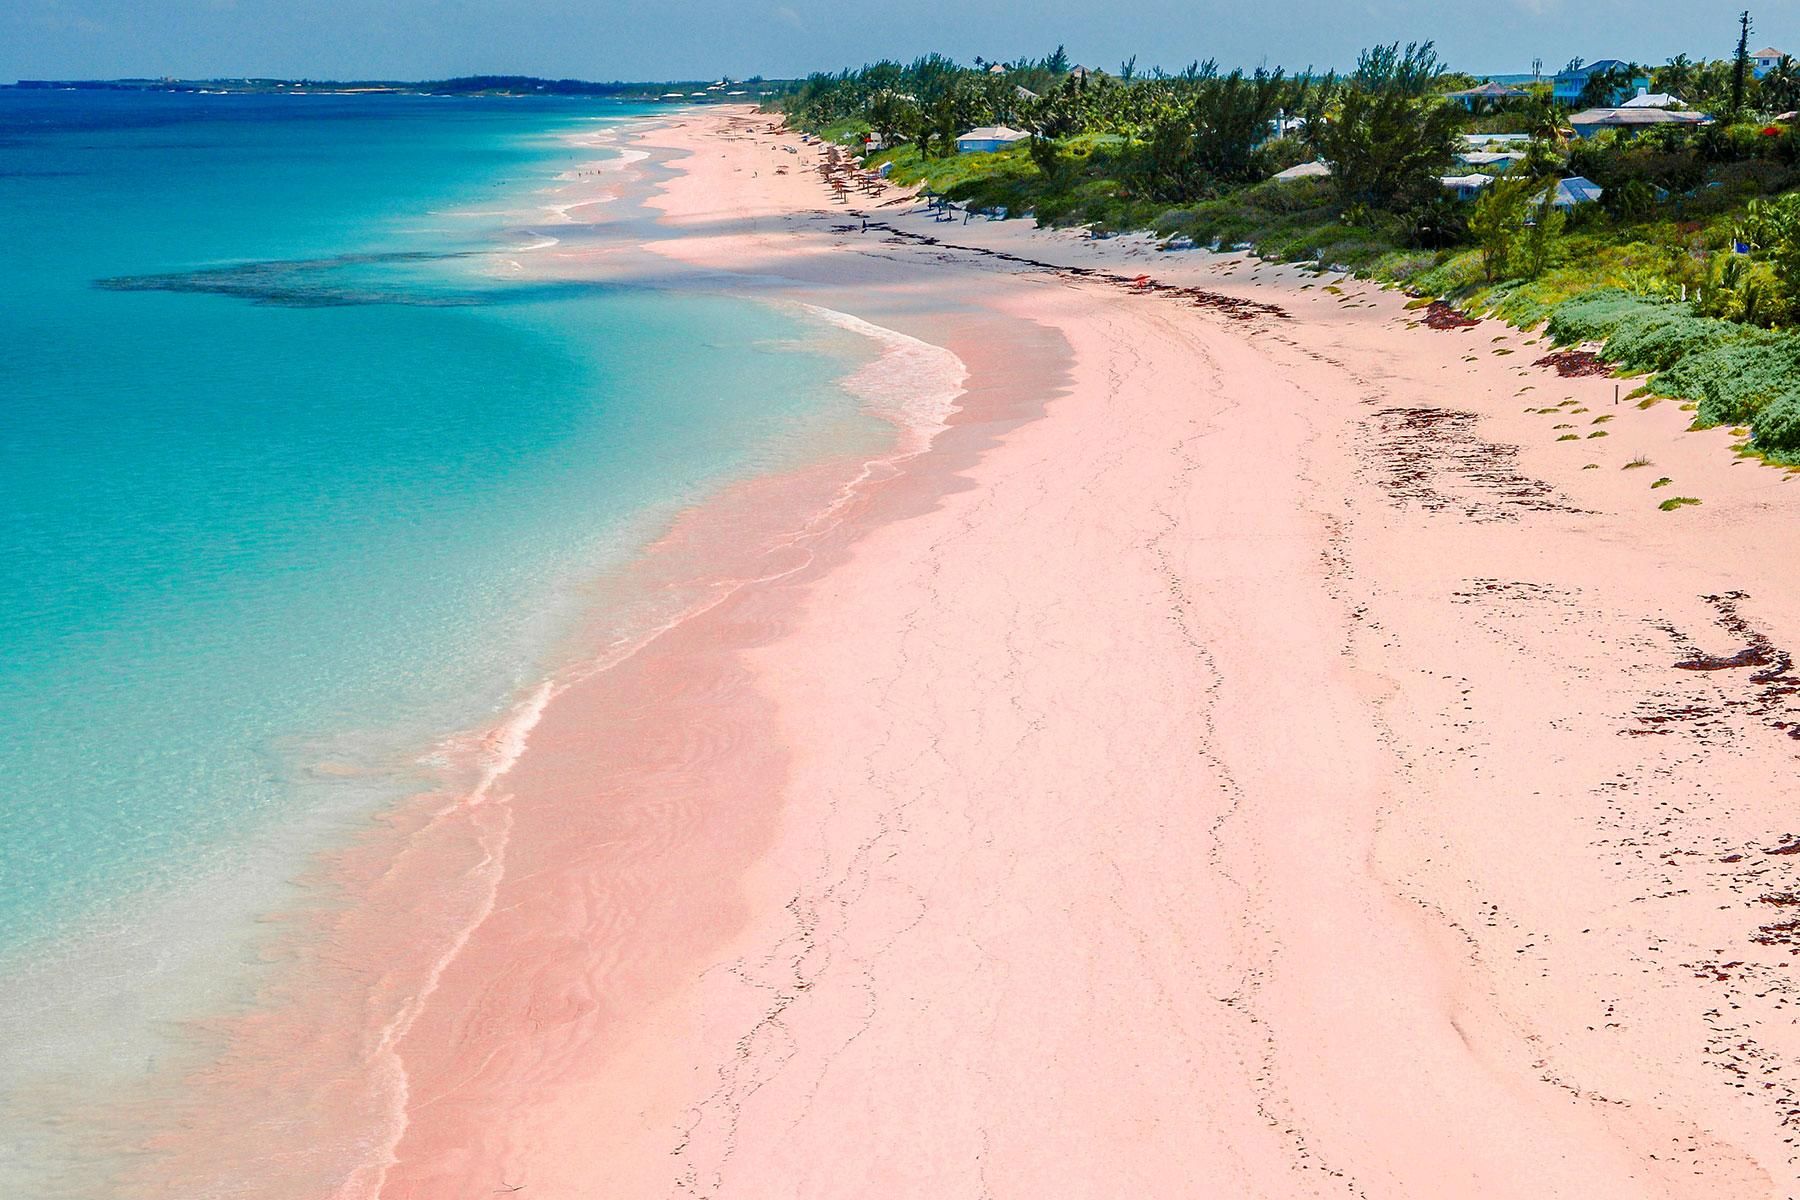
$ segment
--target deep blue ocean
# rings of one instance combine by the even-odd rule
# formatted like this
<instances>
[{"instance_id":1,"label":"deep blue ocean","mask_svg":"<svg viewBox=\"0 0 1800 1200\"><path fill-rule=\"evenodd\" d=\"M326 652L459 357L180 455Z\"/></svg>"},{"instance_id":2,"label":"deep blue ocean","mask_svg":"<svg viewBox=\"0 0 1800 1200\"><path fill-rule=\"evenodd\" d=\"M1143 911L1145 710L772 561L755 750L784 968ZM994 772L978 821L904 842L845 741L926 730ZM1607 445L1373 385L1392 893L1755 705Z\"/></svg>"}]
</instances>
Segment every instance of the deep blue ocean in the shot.
<instances>
[{"instance_id":1,"label":"deep blue ocean","mask_svg":"<svg viewBox=\"0 0 1800 1200\"><path fill-rule=\"evenodd\" d=\"M837 381L862 360L791 312L723 295L662 287L508 282L491 270L496 252L532 244L534 204L559 175L597 158L563 135L639 115L611 102L327 96L221 96L0 90L0 835L0 955L49 955L91 932L129 925L150 901L203 878L292 869L279 855L240 861L244 846L277 844L321 803L374 804L376 794L327 801L319 763L361 767L493 720L550 668L596 574L627 559L679 509L733 480L801 460L835 439L869 436Z\"/></svg>"}]
</instances>

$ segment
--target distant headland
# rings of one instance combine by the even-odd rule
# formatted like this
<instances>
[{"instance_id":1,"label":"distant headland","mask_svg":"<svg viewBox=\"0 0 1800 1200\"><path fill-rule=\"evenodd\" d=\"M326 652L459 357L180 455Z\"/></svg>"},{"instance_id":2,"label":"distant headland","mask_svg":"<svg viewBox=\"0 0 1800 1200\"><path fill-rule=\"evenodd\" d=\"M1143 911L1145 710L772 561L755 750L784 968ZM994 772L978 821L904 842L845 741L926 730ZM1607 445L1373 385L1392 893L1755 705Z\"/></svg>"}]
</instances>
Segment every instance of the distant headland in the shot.
<instances>
[{"instance_id":1,"label":"distant headland","mask_svg":"<svg viewBox=\"0 0 1800 1200\"><path fill-rule=\"evenodd\" d=\"M720 102L756 102L789 89L790 81L766 80L759 76L740 81L725 77L709 80L646 82L604 82L511 75L478 75L431 81L278 79L253 77L195 80L165 77L94 80L20 80L10 86L18 89L153 92L200 94L383 94L449 96L543 96L592 97L643 101Z\"/></svg>"}]
</instances>

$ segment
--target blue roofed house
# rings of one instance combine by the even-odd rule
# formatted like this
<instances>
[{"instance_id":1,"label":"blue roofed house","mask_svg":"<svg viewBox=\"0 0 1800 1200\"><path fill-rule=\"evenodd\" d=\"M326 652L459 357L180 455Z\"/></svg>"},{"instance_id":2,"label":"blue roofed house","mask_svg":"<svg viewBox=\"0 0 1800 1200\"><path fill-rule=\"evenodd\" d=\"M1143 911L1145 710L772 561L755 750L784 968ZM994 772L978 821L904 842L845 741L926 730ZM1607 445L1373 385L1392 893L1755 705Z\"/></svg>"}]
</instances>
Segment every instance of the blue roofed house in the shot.
<instances>
[{"instance_id":1,"label":"blue roofed house","mask_svg":"<svg viewBox=\"0 0 1800 1200\"><path fill-rule=\"evenodd\" d=\"M1603 189L1585 177L1579 176L1562 178L1558 183L1556 192L1552 200L1552 206L1557 209L1570 210L1579 205L1598 202L1603 197Z\"/></svg>"},{"instance_id":2,"label":"blue roofed house","mask_svg":"<svg viewBox=\"0 0 1800 1200\"><path fill-rule=\"evenodd\" d=\"M1555 101L1571 105L1580 101L1592 76L1618 70L1629 70L1633 65L1617 59L1604 59L1565 70L1554 77L1552 95ZM1648 91L1650 80L1647 76L1634 76L1628 83L1614 90L1614 94L1606 99L1606 103L1616 105L1625 98L1636 94L1639 90Z\"/></svg>"}]
</instances>

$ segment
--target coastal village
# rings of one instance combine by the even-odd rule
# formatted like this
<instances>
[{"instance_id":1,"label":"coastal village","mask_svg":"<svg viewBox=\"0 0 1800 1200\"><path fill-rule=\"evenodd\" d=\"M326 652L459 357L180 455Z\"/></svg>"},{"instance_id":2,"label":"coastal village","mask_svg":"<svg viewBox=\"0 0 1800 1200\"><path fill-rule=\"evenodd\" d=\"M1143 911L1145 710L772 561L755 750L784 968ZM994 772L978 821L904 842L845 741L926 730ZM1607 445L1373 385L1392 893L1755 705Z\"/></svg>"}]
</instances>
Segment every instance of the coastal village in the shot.
<instances>
[{"instance_id":1,"label":"coastal village","mask_svg":"<svg viewBox=\"0 0 1800 1200\"><path fill-rule=\"evenodd\" d=\"M1348 74L1224 69L1209 61L1172 73L1127 61L1111 72L1074 62L1061 47L1045 58L960 65L938 55L808 77L775 102L792 126L849 149L870 173L920 188L952 210L1085 228L1093 237L1150 230L1170 248L1253 249L1260 257L1355 273L1458 311L1492 315L1580 342L1602 365L1639 378L1634 397L1666 397L1694 407L1699 425L1743 427L1745 451L1778 464L1800 464L1800 226L1800 62L1774 44L1758 44L1748 12L1720 34L1735 50L1711 59L1678 54L1655 66L1609 57L1570 60L1561 70L1474 76L1443 62L1429 43L1373 47Z\"/></svg>"}]
</instances>

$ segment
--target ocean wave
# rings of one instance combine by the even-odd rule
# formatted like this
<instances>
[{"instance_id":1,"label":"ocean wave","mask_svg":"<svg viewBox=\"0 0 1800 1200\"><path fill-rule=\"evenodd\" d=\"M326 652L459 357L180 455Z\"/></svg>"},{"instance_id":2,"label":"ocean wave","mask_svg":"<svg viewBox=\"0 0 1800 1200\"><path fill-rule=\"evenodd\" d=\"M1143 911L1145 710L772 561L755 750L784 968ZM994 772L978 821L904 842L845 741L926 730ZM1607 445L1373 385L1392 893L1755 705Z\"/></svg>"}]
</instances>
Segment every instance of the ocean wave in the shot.
<instances>
[{"instance_id":1,"label":"ocean wave","mask_svg":"<svg viewBox=\"0 0 1800 1200\"><path fill-rule=\"evenodd\" d=\"M834 309L803 303L800 307L819 320L874 341L880 348L879 356L844 379L843 386L864 403L870 412L897 425L915 444L902 446L903 451L922 452L945 427L964 391L969 372L961 358L948 349Z\"/></svg>"}]
</instances>

